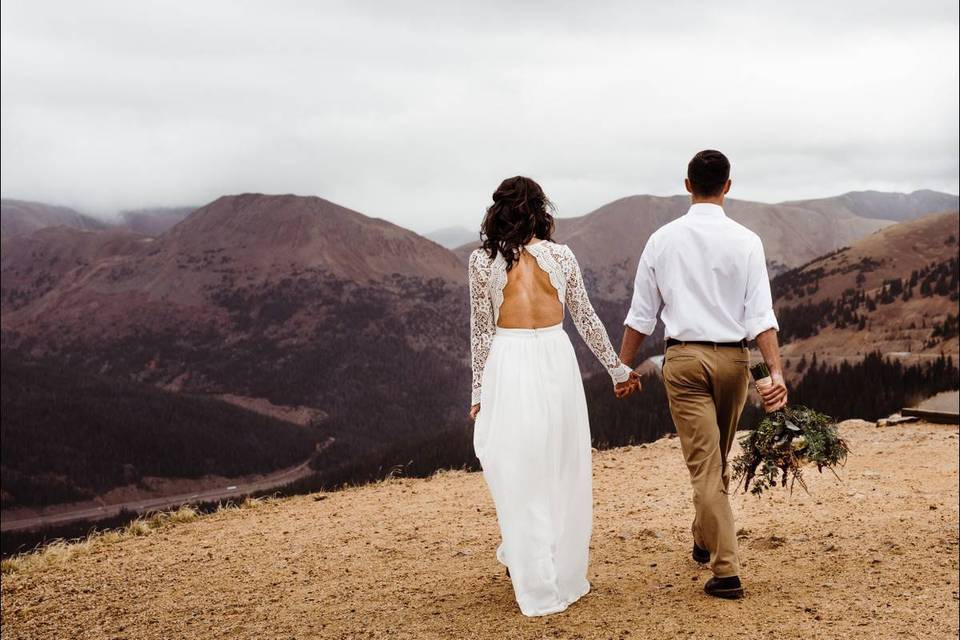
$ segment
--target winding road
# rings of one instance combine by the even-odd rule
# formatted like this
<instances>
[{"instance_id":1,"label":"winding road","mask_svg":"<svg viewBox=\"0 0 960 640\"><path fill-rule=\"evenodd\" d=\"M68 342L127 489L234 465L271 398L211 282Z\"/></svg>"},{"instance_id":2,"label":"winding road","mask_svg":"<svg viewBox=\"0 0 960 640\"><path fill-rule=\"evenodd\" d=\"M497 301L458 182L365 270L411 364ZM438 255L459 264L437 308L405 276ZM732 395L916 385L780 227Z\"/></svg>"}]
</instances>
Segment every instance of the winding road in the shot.
<instances>
[{"instance_id":1,"label":"winding road","mask_svg":"<svg viewBox=\"0 0 960 640\"><path fill-rule=\"evenodd\" d=\"M0 532L23 531L84 521L92 522L119 515L123 510L139 513L171 509L186 504L193 504L226 500L280 487L308 476L313 472L308 460L298 465L277 471L255 481L195 492L132 501L40 515L27 515L17 518L4 515L0 519Z\"/></svg>"}]
</instances>

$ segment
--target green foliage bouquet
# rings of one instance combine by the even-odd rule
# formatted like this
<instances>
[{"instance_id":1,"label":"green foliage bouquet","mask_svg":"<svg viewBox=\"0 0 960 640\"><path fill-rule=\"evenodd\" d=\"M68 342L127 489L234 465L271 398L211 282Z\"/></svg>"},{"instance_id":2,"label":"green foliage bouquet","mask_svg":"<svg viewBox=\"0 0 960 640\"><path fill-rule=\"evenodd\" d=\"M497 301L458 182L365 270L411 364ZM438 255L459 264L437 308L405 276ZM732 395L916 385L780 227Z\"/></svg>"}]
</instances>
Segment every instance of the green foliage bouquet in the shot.
<instances>
[{"instance_id":1,"label":"green foliage bouquet","mask_svg":"<svg viewBox=\"0 0 960 640\"><path fill-rule=\"evenodd\" d=\"M735 479L754 495L760 495L766 490L779 484L785 487L789 484L791 493L795 482L807 489L802 473L803 466L814 463L820 472L827 468L836 475L835 468L844 464L849 451L848 445L839 435L835 422L831 417L797 404L768 413L754 429L739 440L744 451L731 462ZM766 366L761 363L750 370L756 380L769 376Z\"/></svg>"}]
</instances>

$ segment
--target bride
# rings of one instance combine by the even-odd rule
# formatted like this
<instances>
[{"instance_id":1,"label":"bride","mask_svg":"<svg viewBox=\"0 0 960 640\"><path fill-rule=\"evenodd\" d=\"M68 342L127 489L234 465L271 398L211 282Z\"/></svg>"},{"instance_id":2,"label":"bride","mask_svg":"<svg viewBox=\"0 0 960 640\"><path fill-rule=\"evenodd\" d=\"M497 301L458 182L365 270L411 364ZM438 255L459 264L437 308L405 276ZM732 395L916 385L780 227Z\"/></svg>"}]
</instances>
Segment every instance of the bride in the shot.
<instances>
[{"instance_id":1,"label":"bride","mask_svg":"<svg viewBox=\"0 0 960 640\"><path fill-rule=\"evenodd\" d=\"M569 247L552 242L553 223L552 206L539 185L527 177L506 178L495 192L481 229L482 246L469 257L473 383L471 417L475 420L474 447L495 505L502 539L496 558L507 568L521 612L529 617L561 612L590 590L587 579L588 551L592 525L592 487L591 444L585 396L574 349L562 326L565 308L581 336L612 377L618 398L639 388L638 375L620 361L588 299L578 262Z\"/></svg>"}]
</instances>

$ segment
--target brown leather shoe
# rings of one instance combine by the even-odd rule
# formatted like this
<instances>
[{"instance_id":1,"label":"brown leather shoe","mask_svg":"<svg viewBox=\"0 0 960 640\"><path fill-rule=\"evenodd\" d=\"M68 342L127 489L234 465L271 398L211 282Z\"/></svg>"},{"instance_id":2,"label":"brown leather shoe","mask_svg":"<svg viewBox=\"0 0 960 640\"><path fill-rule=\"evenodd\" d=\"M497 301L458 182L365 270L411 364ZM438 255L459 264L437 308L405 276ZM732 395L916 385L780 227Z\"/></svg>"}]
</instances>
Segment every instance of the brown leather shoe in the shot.
<instances>
[{"instance_id":1,"label":"brown leather shoe","mask_svg":"<svg viewBox=\"0 0 960 640\"><path fill-rule=\"evenodd\" d=\"M744 595L744 589L738 576L731 576L722 578L714 577L710 578L706 583L703 590L709 595L720 598L729 599L741 599Z\"/></svg>"},{"instance_id":2,"label":"brown leather shoe","mask_svg":"<svg viewBox=\"0 0 960 640\"><path fill-rule=\"evenodd\" d=\"M693 547L692 554L691 554L694 561L700 564L709 564L710 560L710 552L706 549L700 547L694 542Z\"/></svg>"}]
</instances>

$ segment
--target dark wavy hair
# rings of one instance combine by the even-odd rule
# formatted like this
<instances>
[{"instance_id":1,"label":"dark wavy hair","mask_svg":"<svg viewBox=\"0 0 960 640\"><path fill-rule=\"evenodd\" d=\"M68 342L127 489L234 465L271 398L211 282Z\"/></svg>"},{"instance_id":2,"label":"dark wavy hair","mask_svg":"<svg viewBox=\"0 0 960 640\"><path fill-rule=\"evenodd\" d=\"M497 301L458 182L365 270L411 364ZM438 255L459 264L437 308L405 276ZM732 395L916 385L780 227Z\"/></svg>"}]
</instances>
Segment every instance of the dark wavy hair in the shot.
<instances>
[{"instance_id":1,"label":"dark wavy hair","mask_svg":"<svg viewBox=\"0 0 960 640\"><path fill-rule=\"evenodd\" d=\"M528 177L516 176L504 180L493 194L493 204L487 208L481 228L481 246L492 260L499 254L505 258L508 272L519 258L519 248L536 238L552 241L554 226L553 212L555 207L546 196L538 183Z\"/></svg>"}]
</instances>

